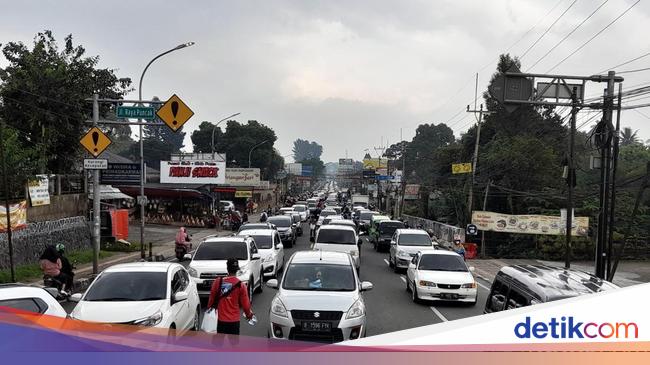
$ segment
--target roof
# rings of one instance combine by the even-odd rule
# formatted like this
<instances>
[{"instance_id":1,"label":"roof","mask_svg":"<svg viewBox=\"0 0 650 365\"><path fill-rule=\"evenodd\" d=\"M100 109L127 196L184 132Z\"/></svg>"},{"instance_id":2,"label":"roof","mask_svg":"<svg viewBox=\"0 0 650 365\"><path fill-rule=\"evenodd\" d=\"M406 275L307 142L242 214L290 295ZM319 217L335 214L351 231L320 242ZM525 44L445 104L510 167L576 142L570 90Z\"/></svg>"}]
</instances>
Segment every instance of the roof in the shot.
<instances>
[{"instance_id":1,"label":"roof","mask_svg":"<svg viewBox=\"0 0 650 365\"><path fill-rule=\"evenodd\" d=\"M203 242L211 243L228 242L243 242L246 240L246 236L241 235L243 236L230 236L224 237L210 236L205 238Z\"/></svg>"},{"instance_id":2,"label":"roof","mask_svg":"<svg viewBox=\"0 0 650 365\"><path fill-rule=\"evenodd\" d=\"M390 223L403 224L403 222L398 220L388 219L380 221L380 224L386 223ZM377 217L382 217L380 216L374 216Z\"/></svg>"},{"instance_id":3,"label":"roof","mask_svg":"<svg viewBox=\"0 0 650 365\"><path fill-rule=\"evenodd\" d=\"M340 219L334 219L329 222L329 225L344 225L357 228L356 227L356 225L352 220Z\"/></svg>"},{"instance_id":4,"label":"roof","mask_svg":"<svg viewBox=\"0 0 650 365\"><path fill-rule=\"evenodd\" d=\"M431 250L430 249L421 251L420 251L422 255L438 255L459 256L459 254L454 251L445 250L441 250L435 249L437 250ZM428 247L430 248L430 246L422 246L424 247Z\"/></svg>"},{"instance_id":5,"label":"roof","mask_svg":"<svg viewBox=\"0 0 650 365\"><path fill-rule=\"evenodd\" d=\"M429 236L429 234L425 231L421 229L414 229L408 228L410 229L403 228L401 229L397 229L396 232L400 234L420 234Z\"/></svg>"},{"instance_id":6,"label":"roof","mask_svg":"<svg viewBox=\"0 0 650 365\"><path fill-rule=\"evenodd\" d=\"M103 271L105 272L167 272L171 266L178 265L174 263L168 262L137 262L135 263L128 263L115 265L108 268Z\"/></svg>"},{"instance_id":7,"label":"roof","mask_svg":"<svg viewBox=\"0 0 650 365\"><path fill-rule=\"evenodd\" d=\"M392 219L388 216L384 215L373 215L372 219L373 221L380 220L390 220Z\"/></svg>"},{"instance_id":8,"label":"roof","mask_svg":"<svg viewBox=\"0 0 650 365\"><path fill-rule=\"evenodd\" d=\"M351 265L349 254L341 252L326 251L316 250L310 251L299 251L294 253L291 259L291 263L323 263L345 265Z\"/></svg>"},{"instance_id":9,"label":"roof","mask_svg":"<svg viewBox=\"0 0 650 365\"><path fill-rule=\"evenodd\" d=\"M269 218L268 216L267 221L273 219L287 219L291 220L291 217L287 215L275 215L270 217Z\"/></svg>"},{"instance_id":10,"label":"roof","mask_svg":"<svg viewBox=\"0 0 650 365\"><path fill-rule=\"evenodd\" d=\"M273 235L277 233L277 231L272 229L249 229L251 230L246 230L239 233L238 236L250 236Z\"/></svg>"},{"instance_id":11,"label":"roof","mask_svg":"<svg viewBox=\"0 0 650 365\"><path fill-rule=\"evenodd\" d=\"M607 290L615 289L619 287L586 272L543 265L515 265L503 267L497 274L497 277L508 277L515 282L535 293L537 297L543 301L549 301Z\"/></svg>"},{"instance_id":12,"label":"roof","mask_svg":"<svg viewBox=\"0 0 650 365\"><path fill-rule=\"evenodd\" d=\"M329 225L329 224L320 227L320 230L349 230L356 233L356 230L353 228L348 226L336 225Z\"/></svg>"}]
</instances>

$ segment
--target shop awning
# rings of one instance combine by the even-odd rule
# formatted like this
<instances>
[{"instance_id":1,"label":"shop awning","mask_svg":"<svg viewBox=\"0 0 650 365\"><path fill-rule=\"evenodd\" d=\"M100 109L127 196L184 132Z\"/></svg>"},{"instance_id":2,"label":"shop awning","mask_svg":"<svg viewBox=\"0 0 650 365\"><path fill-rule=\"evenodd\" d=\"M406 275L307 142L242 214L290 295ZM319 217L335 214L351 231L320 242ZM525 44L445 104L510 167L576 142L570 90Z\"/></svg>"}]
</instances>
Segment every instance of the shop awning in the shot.
<instances>
[{"instance_id":1,"label":"shop awning","mask_svg":"<svg viewBox=\"0 0 650 365\"><path fill-rule=\"evenodd\" d=\"M151 187L145 186L145 195L150 198L154 197L163 198L185 198L206 199L210 198L208 196L195 189L171 188L155 187ZM134 197L139 195L140 189L138 186L125 186L119 188L122 192L129 195Z\"/></svg>"},{"instance_id":2,"label":"shop awning","mask_svg":"<svg viewBox=\"0 0 650 365\"><path fill-rule=\"evenodd\" d=\"M100 201L109 200L120 200L124 199L129 200L134 200L130 195L125 194L119 189L109 185L100 185ZM93 192L93 188L94 187L90 186L89 193L89 199L92 200L94 196Z\"/></svg>"}]
</instances>

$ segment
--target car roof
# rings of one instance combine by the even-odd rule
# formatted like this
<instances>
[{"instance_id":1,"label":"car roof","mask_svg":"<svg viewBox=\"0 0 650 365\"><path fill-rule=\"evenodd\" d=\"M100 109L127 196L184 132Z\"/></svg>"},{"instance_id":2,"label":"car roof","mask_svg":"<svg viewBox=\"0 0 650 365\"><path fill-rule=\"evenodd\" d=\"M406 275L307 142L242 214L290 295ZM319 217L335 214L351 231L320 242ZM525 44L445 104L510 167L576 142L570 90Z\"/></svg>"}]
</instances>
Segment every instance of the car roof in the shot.
<instances>
[{"instance_id":1,"label":"car roof","mask_svg":"<svg viewBox=\"0 0 650 365\"><path fill-rule=\"evenodd\" d=\"M378 214L380 213L376 211L367 210L363 210L362 212L361 210L361 214L367 213Z\"/></svg>"},{"instance_id":2,"label":"car roof","mask_svg":"<svg viewBox=\"0 0 650 365\"><path fill-rule=\"evenodd\" d=\"M431 249L427 250L420 251L422 255L436 255L459 256L459 254L454 251L444 250L429 250ZM425 247L429 247L430 248L431 247L427 246Z\"/></svg>"},{"instance_id":3,"label":"car roof","mask_svg":"<svg viewBox=\"0 0 650 365\"><path fill-rule=\"evenodd\" d=\"M273 229L250 229L252 230L247 230L242 232L237 235L240 236L244 236L264 235L272 235L277 234L277 231Z\"/></svg>"},{"instance_id":4,"label":"car roof","mask_svg":"<svg viewBox=\"0 0 650 365\"><path fill-rule=\"evenodd\" d=\"M337 225L323 225L325 226L320 226L322 227L318 230L348 230L356 233L356 230L351 227L347 226Z\"/></svg>"},{"instance_id":5,"label":"car roof","mask_svg":"<svg viewBox=\"0 0 650 365\"><path fill-rule=\"evenodd\" d=\"M381 224L386 223L402 223L403 225L403 222L398 220L390 219L385 219L387 220L383 220L379 223Z\"/></svg>"},{"instance_id":6,"label":"car roof","mask_svg":"<svg viewBox=\"0 0 650 365\"><path fill-rule=\"evenodd\" d=\"M601 279L591 274L577 270L556 267L545 265L513 265L504 267L497 273L497 278L505 279L515 282L518 286L526 288L534 293L537 297L543 301L549 301L607 290L619 288L616 285Z\"/></svg>"},{"instance_id":7,"label":"car roof","mask_svg":"<svg viewBox=\"0 0 650 365\"><path fill-rule=\"evenodd\" d=\"M388 216L384 215L373 215L372 220L390 220L392 219Z\"/></svg>"},{"instance_id":8,"label":"car roof","mask_svg":"<svg viewBox=\"0 0 650 365\"><path fill-rule=\"evenodd\" d=\"M178 266L178 264L169 262L136 262L134 263L129 263L119 264L106 268L103 272L167 272L170 268L174 266Z\"/></svg>"},{"instance_id":9,"label":"car roof","mask_svg":"<svg viewBox=\"0 0 650 365\"><path fill-rule=\"evenodd\" d=\"M356 226L356 225L352 220L344 219L332 219L329 224L331 225L342 224L353 226L357 227Z\"/></svg>"},{"instance_id":10,"label":"car roof","mask_svg":"<svg viewBox=\"0 0 650 365\"><path fill-rule=\"evenodd\" d=\"M402 234L419 234L428 235L428 234L425 230L421 229L413 228L400 228L402 229L397 229L396 232Z\"/></svg>"},{"instance_id":11,"label":"car roof","mask_svg":"<svg viewBox=\"0 0 650 365\"><path fill-rule=\"evenodd\" d=\"M225 237L209 236L211 237L206 237L203 242L204 243L211 243L230 242L242 242L242 243L246 241L246 236L229 236Z\"/></svg>"},{"instance_id":12,"label":"car roof","mask_svg":"<svg viewBox=\"0 0 650 365\"><path fill-rule=\"evenodd\" d=\"M291 263L323 263L332 264L347 265L351 265L349 254L341 252L328 251L320 250L312 250L310 251L298 251L294 253L291 259Z\"/></svg>"}]
</instances>

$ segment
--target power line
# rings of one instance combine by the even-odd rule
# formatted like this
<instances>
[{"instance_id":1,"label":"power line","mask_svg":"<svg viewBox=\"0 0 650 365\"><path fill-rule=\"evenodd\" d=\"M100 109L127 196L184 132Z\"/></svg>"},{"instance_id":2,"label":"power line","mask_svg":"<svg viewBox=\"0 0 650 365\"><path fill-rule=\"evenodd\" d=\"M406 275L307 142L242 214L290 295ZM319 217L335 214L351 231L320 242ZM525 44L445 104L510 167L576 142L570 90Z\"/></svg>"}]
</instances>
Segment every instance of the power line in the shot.
<instances>
[{"instance_id":1,"label":"power line","mask_svg":"<svg viewBox=\"0 0 650 365\"><path fill-rule=\"evenodd\" d=\"M579 0L574 0L564 11L561 15L556 18L556 19L542 34L519 58L520 59L521 59L543 38L552 28L576 3Z\"/></svg>"},{"instance_id":2,"label":"power line","mask_svg":"<svg viewBox=\"0 0 650 365\"><path fill-rule=\"evenodd\" d=\"M644 68L632 70L628 70L617 72L617 74L633 73L638 72L646 71L650 70L650 67L646 68Z\"/></svg>"},{"instance_id":3,"label":"power line","mask_svg":"<svg viewBox=\"0 0 650 365\"><path fill-rule=\"evenodd\" d=\"M624 62L620 64L610 67L598 72L598 74L602 74L603 73L621 66L623 66L643 58L650 56L650 52L648 52L646 53L641 55L630 60Z\"/></svg>"}]
</instances>

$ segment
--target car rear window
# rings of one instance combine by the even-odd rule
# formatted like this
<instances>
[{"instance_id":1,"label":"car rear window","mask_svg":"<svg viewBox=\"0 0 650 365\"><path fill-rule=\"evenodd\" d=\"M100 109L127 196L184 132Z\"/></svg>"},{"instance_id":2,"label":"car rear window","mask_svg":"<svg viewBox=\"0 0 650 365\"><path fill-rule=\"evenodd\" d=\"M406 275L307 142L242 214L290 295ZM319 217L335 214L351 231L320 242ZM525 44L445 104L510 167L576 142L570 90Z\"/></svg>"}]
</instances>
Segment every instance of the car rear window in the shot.
<instances>
[{"instance_id":1,"label":"car rear window","mask_svg":"<svg viewBox=\"0 0 650 365\"><path fill-rule=\"evenodd\" d=\"M292 218L287 216L276 216L268 218L268 222L277 226L278 227L290 227L292 223Z\"/></svg>"},{"instance_id":2,"label":"car rear window","mask_svg":"<svg viewBox=\"0 0 650 365\"><path fill-rule=\"evenodd\" d=\"M226 260L230 258L235 258L239 260L245 260L249 257L247 255L248 253L246 243L239 241L233 242L205 242L201 244L194 255L193 260Z\"/></svg>"},{"instance_id":3,"label":"car rear window","mask_svg":"<svg viewBox=\"0 0 650 365\"><path fill-rule=\"evenodd\" d=\"M318 243L344 244L352 244L356 245L354 232L352 231L341 229L321 229L318 233L316 241Z\"/></svg>"},{"instance_id":4,"label":"car rear window","mask_svg":"<svg viewBox=\"0 0 650 365\"><path fill-rule=\"evenodd\" d=\"M432 246L432 241L429 235L425 233L421 234L403 234L399 235L399 240L398 244L401 246Z\"/></svg>"},{"instance_id":5,"label":"car rear window","mask_svg":"<svg viewBox=\"0 0 650 365\"><path fill-rule=\"evenodd\" d=\"M16 298L14 299L0 300L0 307L7 307L30 312L42 314L48 309L48 305L40 298Z\"/></svg>"}]
</instances>

